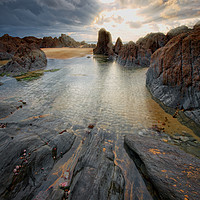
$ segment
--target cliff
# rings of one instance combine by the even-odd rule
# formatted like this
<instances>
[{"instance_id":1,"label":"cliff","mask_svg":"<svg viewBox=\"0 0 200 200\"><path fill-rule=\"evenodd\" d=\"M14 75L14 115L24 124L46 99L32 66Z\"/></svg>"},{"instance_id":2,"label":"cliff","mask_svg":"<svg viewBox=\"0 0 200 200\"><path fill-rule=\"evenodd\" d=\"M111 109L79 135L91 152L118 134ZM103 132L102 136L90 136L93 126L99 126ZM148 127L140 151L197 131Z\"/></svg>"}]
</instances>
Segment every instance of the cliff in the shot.
<instances>
[{"instance_id":1,"label":"cliff","mask_svg":"<svg viewBox=\"0 0 200 200\"><path fill-rule=\"evenodd\" d=\"M194 29L188 32L180 34L172 38L164 47L159 49L152 55L150 68L148 70L147 75L146 84L153 96L162 102L166 105L173 108L184 109L186 115L193 119L195 121L200 124L200 56L200 30L199 26L195 26Z\"/></svg>"}]
</instances>

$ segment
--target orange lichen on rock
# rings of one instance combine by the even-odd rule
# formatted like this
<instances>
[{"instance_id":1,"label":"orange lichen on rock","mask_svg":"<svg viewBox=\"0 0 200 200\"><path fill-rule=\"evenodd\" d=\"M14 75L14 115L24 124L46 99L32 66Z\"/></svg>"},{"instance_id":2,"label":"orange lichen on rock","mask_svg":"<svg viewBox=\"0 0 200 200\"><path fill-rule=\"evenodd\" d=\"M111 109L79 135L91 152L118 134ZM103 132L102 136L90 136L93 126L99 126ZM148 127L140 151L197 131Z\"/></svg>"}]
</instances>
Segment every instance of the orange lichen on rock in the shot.
<instances>
[{"instance_id":1,"label":"orange lichen on rock","mask_svg":"<svg viewBox=\"0 0 200 200\"><path fill-rule=\"evenodd\" d=\"M159 154L165 154L165 152L160 152L160 150L158 149L149 149L149 152L153 153L154 155Z\"/></svg>"}]
</instances>

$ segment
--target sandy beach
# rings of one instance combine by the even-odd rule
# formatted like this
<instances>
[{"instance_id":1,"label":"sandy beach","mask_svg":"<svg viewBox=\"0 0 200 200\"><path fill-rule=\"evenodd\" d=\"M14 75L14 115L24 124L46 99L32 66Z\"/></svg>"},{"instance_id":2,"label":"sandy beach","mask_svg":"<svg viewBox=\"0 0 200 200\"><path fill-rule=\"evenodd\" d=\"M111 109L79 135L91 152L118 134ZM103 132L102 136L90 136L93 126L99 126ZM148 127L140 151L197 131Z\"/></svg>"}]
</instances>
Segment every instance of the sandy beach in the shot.
<instances>
[{"instance_id":1,"label":"sandy beach","mask_svg":"<svg viewBox=\"0 0 200 200\"><path fill-rule=\"evenodd\" d=\"M41 51L42 49L45 53L47 57L47 58L56 59L66 59L76 57L83 57L87 55L87 54L91 54L93 53L93 49L91 48L72 48L65 47L61 48L42 48Z\"/></svg>"}]
</instances>

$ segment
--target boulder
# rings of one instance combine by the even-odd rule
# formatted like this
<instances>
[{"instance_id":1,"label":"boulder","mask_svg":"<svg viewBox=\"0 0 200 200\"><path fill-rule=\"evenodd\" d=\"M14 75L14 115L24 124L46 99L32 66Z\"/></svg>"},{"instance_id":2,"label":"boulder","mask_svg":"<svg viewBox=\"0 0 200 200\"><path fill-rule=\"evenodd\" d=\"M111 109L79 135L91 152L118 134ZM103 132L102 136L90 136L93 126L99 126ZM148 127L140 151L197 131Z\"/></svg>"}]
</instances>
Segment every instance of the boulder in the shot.
<instances>
[{"instance_id":1,"label":"boulder","mask_svg":"<svg viewBox=\"0 0 200 200\"><path fill-rule=\"evenodd\" d=\"M192 199L195 200L199 199L200 191L200 178L199 174L200 170L200 159L196 158L191 155L186 153L175 146L170 145L158 139L153 138L148 136L140 136L136 134L126 136L124 141L127 151L130 156L136 164L143 177L150 182L154 188L157 192L159 199L170 200Z\"/></svg>"},{"instance_id":2,"label":"boulder","mask_svg":"<svg viewBox=\"0 0 200 200\"><path fill-rule=\"evenodd\" d=\"M196 116L200 120L200 112L196 112L200 107L200 70L199 72L200 58L199 56L200 52L200 29L194 29L187 33L180 34L169 41L165 47L159 49L152 55L150 68L148 70L147 75L146 84L153 96L162 102L167 106L174 108L184 109L184 111L187 111L188 116L195 120ZM189 115L188 111L189 112L195 112L195 115Z\"/></svg>"},{"instance_id":3,"label":"boulder","mask_svg":"<svg viewBox=\"0 0 200 200\"><path fill-rule=\"evenodd\" d=\"M108 32L103 28L99 30L98 37L98 41L97 46L93 51L94 54L99 54L108 56L113 55L113 49L112 38L110 32Z\"/></svg>"},{"instance_id":4,"label":"boulder","mask_svg":"<svg viewBox=\"0 0 200 200\"><path fill-rule=\"evenodd\" d=\"M11 61L9 62L5 65L0 68L0 74L5 73L7 74L8 73L12 75L19 75L26 72L31 71L37 70L46 67L47 61L46 56L42 50L41 52L41 50L31 46L21 45L16 51L13 56Z\"/></svg>"}]
</instances>

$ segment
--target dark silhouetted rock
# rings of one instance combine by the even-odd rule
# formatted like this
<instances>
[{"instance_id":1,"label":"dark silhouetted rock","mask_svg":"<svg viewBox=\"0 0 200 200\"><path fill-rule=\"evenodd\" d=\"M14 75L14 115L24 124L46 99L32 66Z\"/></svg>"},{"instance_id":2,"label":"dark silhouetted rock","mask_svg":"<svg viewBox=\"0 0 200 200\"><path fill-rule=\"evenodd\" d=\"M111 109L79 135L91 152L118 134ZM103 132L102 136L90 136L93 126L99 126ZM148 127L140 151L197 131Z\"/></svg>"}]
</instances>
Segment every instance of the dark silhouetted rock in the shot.
<instances>
[{"instance_id":1,"label":"dark silhouetted rock","mask_svg":"<svg viewBox=\"0 0 200 200\"><path fill-rule=\"evenodd\" d=\"M200 160L188 154L174 146L168 144L158 139L154 139L148 136L140 136L135 134L133 135L125 136L125 144L127 148L127 152L136 164L138 168L143 175L153 186L157 192L160 198L166 200L189 199L198 200L200 193L200 179L199 172Z\"/></svg>"},{"instance_id":2,"label":"dark silhouetted rock","mask_svg":"<svg viewBox=\"0 0 200 200\"><path fill-rule=\"evenodd\" d=\"M98 37L98 41L97 46L93 51L94 54L99 54L108 56L113 55L113 49L112 38L110 32L108 32L103 28L99 30Z\"/></svg>"},{"instance_id":3,"label":"dark silhouetted rock","mask_svg":"<svg viewBox=\"0 0 200 200\"><path fill-rule=\"evenodd\" d=\"M114 47L114 53L118 55L123 45L122 41L120 37L118 37Z\"/></svg>"},{"instance_id":4,"label":"dark silhouetted rock","mask_svg":"<svg viewBox=\"0 0 200 200\"><path fill-rule=\"evenodd\" d=\"M151 65L147 73L146 84L153 96L155 97L168 106L174 108L184 109L186 114L195 121L200 124L200 72L199 68L200 64L200 29L194 29L188 33L184 33L172 38L165 47L161 48L155 52L152 56L151 61Z\"/></svg>"}]
</instances>

